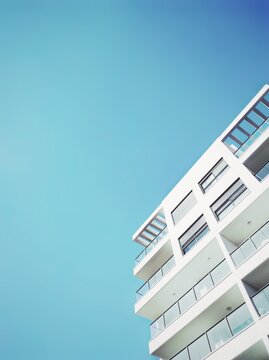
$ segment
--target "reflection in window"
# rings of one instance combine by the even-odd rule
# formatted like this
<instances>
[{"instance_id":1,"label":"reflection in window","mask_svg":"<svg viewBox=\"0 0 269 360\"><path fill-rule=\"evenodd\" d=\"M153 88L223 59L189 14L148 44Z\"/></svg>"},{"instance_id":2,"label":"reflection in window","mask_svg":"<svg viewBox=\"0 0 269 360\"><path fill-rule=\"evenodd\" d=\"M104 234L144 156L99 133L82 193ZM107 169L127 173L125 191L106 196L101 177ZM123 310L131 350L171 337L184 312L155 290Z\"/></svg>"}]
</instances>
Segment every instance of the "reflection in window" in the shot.
<instances>
[{"instance_id":1,"label":"reflection in window","mask_svg":"<svg viewBox=\"0 0 269 360\"><path fill-rule=\"evenodd\" d=\"M224 319L210 330L208 332L208 337L212 351L216 349L221 346L232 337L231 331L229 329L226 319Z\"/></svg>"}]
</instances>

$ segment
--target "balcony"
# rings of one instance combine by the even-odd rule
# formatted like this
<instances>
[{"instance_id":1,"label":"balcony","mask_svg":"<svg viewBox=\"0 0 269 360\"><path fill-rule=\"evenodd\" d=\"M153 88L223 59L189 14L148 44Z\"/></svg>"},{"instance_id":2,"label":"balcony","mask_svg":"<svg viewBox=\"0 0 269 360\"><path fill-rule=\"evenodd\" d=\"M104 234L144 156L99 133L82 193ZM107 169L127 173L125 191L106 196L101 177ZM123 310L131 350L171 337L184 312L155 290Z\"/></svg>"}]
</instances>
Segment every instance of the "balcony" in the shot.
<instances>
[{"instance_id":1,"label":"balcony","mask_svg":"<svg viewBox=\"0 0 269 360\"><path fill-rule=\"evenodd\" d=\"M258 181L262 181L268 176L269 172L269 139L267 139L252 153L244 163L244 164L251 173L256 177Z\"/></svg>"},{"instance_id":2,"label":"balcony","mask_svg":"<svg viewBox=\"0 0 269 360\"><path fill-rule=\"evenodd\" d=\"M165 238L168 233L167 227L165 227L155 238L152 242L148 244L142 252L136 257L135 262L135 266L136 266L152 251L155 247L158 244Z\"/></svg>"},{"instance_id":3,"label":"balcony","mask_svg":"<svg viewBox=\"0 0 269 360\"><path fill-rule=\"evenodd\" d=\"M260 360L268 360L269 358L268 352L263 341L264 340L262 340L255 342L252 335L252 340L254 340L254 344L248 343L250 345L246 350L242 352L232 360L251 360L255 359ZM239 347L236 348L240 351Z\"/></svg>"},{"instance_id":4,"label":"balcony","mask_svg":"<svg viewBox=\"0 0 269 360\"><path fill-rule=\"evenodd\" d=\"M252 301L259 315L259 316L263 316L267 314L269 311L269 284L266 285L266 286L259 290L256 294L252 296Z\"/></svg>"},{"instance_id":5,"label":"balcony","mask_svg":"<svg viewBox=\"0 0 269 360\"><path fill-rule=\"evenodd\" d=\"M245 303L243 304L235 310L216 324L195 340L173 357L169 360L200 360L207 356L211 353L215 351L235 336L251 325L254 322Z\"/></svg>"},{"instance_id":6,"label":"balcony","mask_svg":"<svg viewBox=\"0 0 269 360\"><path fill-rule=\"evenodd\" d=\"M237 267L241 265L244 261L254 254L255 252L269 241L269 222L265 224L257 231L242 243L234 251L230 253L230 255L234 263Z\"/></svg>"},{"instance_id":7,"label":"balcony","mask_svg":"<svg viewBox=\"0 0 269 360\"><path fill-rule=\"evenodd\" d=\"M162 332L162 331L177 319L195 303L226 277L230 273L230 269L226 261L224 260L220 263L198 282L156 320L150 325L151 331L151 337L152 339Z\"/></svg>"},{"instance_id":8,"label":"balcony","mask_svg":"<svg viewBox=\"0 0 269 360\"><path fill-rule=\"evenodd\" d=\"M175 266L175 260L173 255L154 275L152 275L150 279L138 289L136 293L137 295L137 301L138 301L148 293L150 289L151 289Z\"/></svg>"},{"instance_id":9,"label":"balcony","mask_svg":"<svg viewBox=\"0 0 269 360\"><path fill-rule=\"evenodd\" d=\"M135 313L152 321L156 319L189 290L195 284L211 271L216 266L225 258L216 238L209 236L210 232L205 238L206 240L200 242L197 251L193 248L193 256L184 256L181 262L176 264L176 265L163 279L163 280L156 284L148 294L135 303ZM159 264L157 270L164 264L166 260L155 262ZM165 244L158 252L159 255L166 243L172 244L169 240L164 240ZM149 276L144 280L146 281L151 277ZM167 259L168 259L174 254L172 253ZM149 264L153 261L150 258Z\"/></svg>"},{"instance_id":10,"label":"balcony","mask_svg":"<svg viewBox=\"0 0 269 360\"><path fill-rule=\"evenodd\" d=\"M154 214L141 226L133 236L133 240L143 246L143 249L135 259L135 265L133 271L134 276L139 277L142 281L146 281L154 274L159 270L160 266L166 262L173 255L172 248L170 240L168 236L168 230L164 213L162 208L157 210L156 210Z\"/></svg>"}]
</instances>

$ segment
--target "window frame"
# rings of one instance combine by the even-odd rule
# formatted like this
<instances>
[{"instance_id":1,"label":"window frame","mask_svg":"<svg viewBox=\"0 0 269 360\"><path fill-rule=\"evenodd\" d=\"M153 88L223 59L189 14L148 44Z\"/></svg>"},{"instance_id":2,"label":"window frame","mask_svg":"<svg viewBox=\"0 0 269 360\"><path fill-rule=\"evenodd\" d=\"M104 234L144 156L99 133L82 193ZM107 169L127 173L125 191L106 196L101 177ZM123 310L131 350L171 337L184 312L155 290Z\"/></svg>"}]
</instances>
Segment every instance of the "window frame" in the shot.
<instances>
[{"instance_id":1,"label":"window frame","mask_svg":"<svg viewBox=\"0 0 269 360\"><path fill-rule=\"evenodd\" d=\"M219 218L220 215L238 198L246 191L250 191L249 190L248 188L240 178L238 178L218 197L210 206L210 208L214 215L217 220L217 221L221 221L224 218ZM239 180L243 183L230 195L229 195L227 199L222 203L214 210L212 209L213 205L221 199ZM222 212L217 212L221 209L222 207Z\"/></svg>"},{"instance_id":2,"label":"window frame","mask_svg":"<svg viewBox=\"0 0 269 360\"><path fill-rule=\"evenodd\" d=\"M210 231L210 229L206 220L205 216L202 214L200 217L195 220L192 224L178 239L179 244L182 252L183 254L184 255L191 250L192 246L188 251L185 251L186 247L187 249L191 243L201 234L207 229L207 231L204 236ZM196 223L201 219L204 218L204 222L190 237L183 245L180 240L190 230ZM192 245L195 246L195 245L196 244Z\"/></svg>"},{"instance_id":3,"label":"window frame","mask_svg":"<svg viewBox=\"0 0 269 360\"><path fill-rule=\"evenodd\" d=\"M204 194L210 190L212 186L213 183L217 182L221 175L224 175L224 171L225 173L227 171L229 167L228 163L223 159L225 158L221 158L207 173L198 183L199 186L201 190ZM223 160L226 164L226 166L219 172L217 176L214 175L213 171ZM215 177L214 178L205 188L201 185L211 176Z\"/></svg>"}]
</instances>

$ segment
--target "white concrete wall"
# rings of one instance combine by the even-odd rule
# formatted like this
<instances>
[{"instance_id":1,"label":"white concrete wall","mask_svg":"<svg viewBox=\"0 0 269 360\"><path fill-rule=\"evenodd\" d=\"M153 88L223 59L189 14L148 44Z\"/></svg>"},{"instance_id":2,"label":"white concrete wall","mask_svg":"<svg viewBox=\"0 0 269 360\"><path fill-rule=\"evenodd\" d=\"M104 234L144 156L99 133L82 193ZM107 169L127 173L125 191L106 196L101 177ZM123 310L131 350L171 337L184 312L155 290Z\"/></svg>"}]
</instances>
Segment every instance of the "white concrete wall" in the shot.
<instances>
[{"instance_id":1,"label":"white concrete wall","mask_svg":"<svg viewBox=\"0 0 269 360\"><path fill-rule=\"evenodd\" d=\"M177 282L173 280L182 269L190 264L211 241L217 241L222 255L227 261L231 269L230 284L236 285L254 320L254 324L242 334L236 337L207 358L211 359L232 359L258 341L262 341L265 347L269 351L268 339L269 331L269 315L261 319L258 315L250 299L251 289L243 286L242 279L257 268L261 264L269 258L269 244L264 246L240 266L236 268L229 254L237 247L231 238L226 237L225 233L234 234L237 239L240 234L248 234L257 230L261 226L260 221L269 220L268 202L269 198L269 177L260 183L255 178L243 164L246 159L269 137L269 128L264 132L240 158L236 158L221 141L224 136L236 123L245 112L258 98L269 86L265 86L257 95L222 134L201 157L165 198L160 205L138 230L134 235L134 238L154 215L162 208L166 217L169 239L176 264L175 268L167 275L135 305L135 312L143 316L153 319L162 314L164 310L165 297L165 288L171 290L172 286L177 286ZM150 352L165 359L171 359L166 355L171 353L171 349L165 347L166 343L203 312L213 303L217 303L219 298L228 290L228 279L221 284L213 291L206 301L206 296L195 304L190 315L182 315L182 319L169 326L149 344ZM241 179L250 191L249 195L239 204L221 221L217 221L209 206L238 178ZM203 213L209 226L211 232L184 256L181 250L178 239L192 224ZM222 157L227 162L229 169L205 195L197 184ZM175 208L192 189L198 202L189 213L175 226L172 220L171 213ZM139 271L143 271L143 266L150 266L150 256L147 260L143 259L143 264L139 265ZM251 219L251 228L247 227ZM160 249L155 251L161 251L162 245L158 245ZM265 199L264 204L260 199ZM201 262L201 267L206 265ZM174 355L177 351L173 349Z\"/></svg>"}]
</instances>

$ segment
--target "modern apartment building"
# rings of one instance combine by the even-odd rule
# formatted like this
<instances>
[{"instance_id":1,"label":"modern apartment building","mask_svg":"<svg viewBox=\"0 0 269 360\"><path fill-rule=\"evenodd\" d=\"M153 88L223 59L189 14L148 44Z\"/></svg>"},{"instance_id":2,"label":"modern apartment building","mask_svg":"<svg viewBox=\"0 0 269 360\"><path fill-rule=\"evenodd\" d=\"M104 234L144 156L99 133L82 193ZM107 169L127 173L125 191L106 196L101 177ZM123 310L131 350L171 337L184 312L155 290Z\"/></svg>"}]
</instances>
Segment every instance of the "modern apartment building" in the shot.
<instances>
[{"instance_id":1,"label":"modern apartment building","mask_svg":"<svg viewBox=\"0 0 269 360\"><path fill-rule=\"evenodd\" d=\"M141 279L142 286L137 290L137 299L135 305L135 313L150 320L150 330L149 353L164 360L198 360L206 358L210 360L269 360L269 152L269 86L265 85L216 141L209 148L167 196L133 236L133 240L141 244L144 248L135 260L134 275Z\"/></svg>"}]
</instances>

